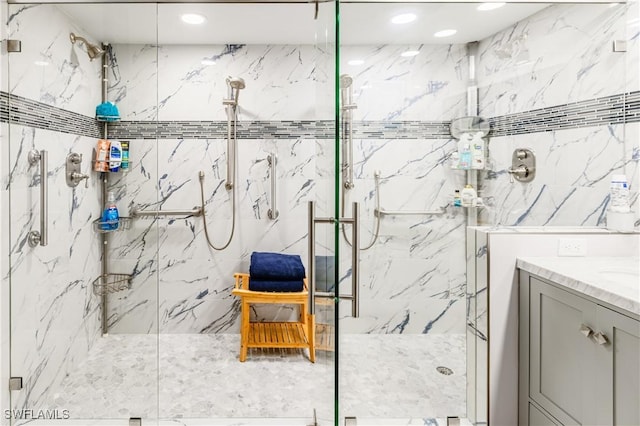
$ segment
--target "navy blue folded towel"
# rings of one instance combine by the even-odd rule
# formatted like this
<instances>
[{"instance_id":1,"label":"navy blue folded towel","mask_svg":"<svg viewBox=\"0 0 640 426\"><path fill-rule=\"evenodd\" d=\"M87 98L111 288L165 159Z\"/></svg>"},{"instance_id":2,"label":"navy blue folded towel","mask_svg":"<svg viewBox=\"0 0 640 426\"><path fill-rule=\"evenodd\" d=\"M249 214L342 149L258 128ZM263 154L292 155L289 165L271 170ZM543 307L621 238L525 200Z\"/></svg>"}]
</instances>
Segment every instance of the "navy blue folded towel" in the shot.
<instances>
[{"instance_id":1,"label":"navy blue folded towel","mask_svg":"<svg viewBox=\"0 0 640 426\"><path fill-rule=\"evenodd\" d=\"M278 281L249 278L249 289L252 291L275 292L299 292L303 290L303 280L294 280Z\"/></svg>"},{"instance_id":2,"label":"navy blue folded towel","mask_svg":"<svg viewBox=\"0 0 640 426\"><path fill-rule=\"evenodd\" d=\"M249 274L250 272L250 283L255 279L269 281L302 281L305 276L305 270L299 255L291 255L278 253L258 252L253 252L251 256Z\"/></svg>"}]
</instances>

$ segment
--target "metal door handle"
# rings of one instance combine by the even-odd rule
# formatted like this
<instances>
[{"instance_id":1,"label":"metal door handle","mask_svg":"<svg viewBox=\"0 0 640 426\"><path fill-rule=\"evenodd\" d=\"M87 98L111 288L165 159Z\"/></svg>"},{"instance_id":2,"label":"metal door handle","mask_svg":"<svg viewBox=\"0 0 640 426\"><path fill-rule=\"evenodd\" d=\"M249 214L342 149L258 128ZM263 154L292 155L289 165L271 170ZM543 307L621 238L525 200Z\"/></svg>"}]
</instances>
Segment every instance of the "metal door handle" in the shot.
<instances>
[{"instance_id":1,"label":"metal door handle","mask_svg":"<svg viewBox=\"0 0 640 426\"><path fill-rule=\"evenodd\" d=\"M593 336L595 341L600 345L604 345L608 343L609 341L606 335L600 332L593 334Z\"/></svg>"},{"instance_id":2,"label":"metal door handle","mask_svg":"<svg viewBox=\"0 0 640 426\"><path fill-rule=\"evenodd\" d=\"M593 330L588 326L584 324L581 324L580 331L585 337L589 337L593 334Z\"/></svg>"},{"instance_id":3,"label":"metal door handle","mask_svg":"<svg viewBox=\"0 0 640 426\"><path fill-rule=\"evenodd\" d=\"M310 201L308 205L308 269L309 314L315 314L315 300L316 294L319 297L334 297L337 295L329 293L316 293L315 285L315 223L328 223L335 224L335 218L319 218L315 216L315 201ZM358 218L359 214L359 204L354 201L352 209L353 218L343 218L339 221L352 224L352 294L350 295L338 295L342 299L351 300L352 304L352 317L359 317L359 222Z\"/></svg>"},{"instance_id":4,"label":"metal door handle","mask_svg":"<svg viewBox=\"0 0 640 426\"><path fill-rule=\"evenodd\" d=\"M352 315L355 319L359 317L359 254L360 250L359 231L359 203L353 201L352 208L352 218L340 218L340 222L347 223L351 223L352 227L352 288L351 295L338 295L342 299L351 300L352 306Z\"/></svg>"},{"instance_id":5,"label":"metal door handle","mask_svg":"<svg viewBox=\"0 0 640 426\"><path fill-rule=\"evenodd\" d=\"M37 151L36 149L29 152L28 157L29 164L32 166L39 162L40 162L40 231L35 230L31 231L28 236L28 242L31 247L35 247L37 245L46 246L48 243L48 232L47 228L48 218L48 188L47 181L48 169L47 165L48 161L48 155L46 150Z\"/></svg>"}]
</instances>

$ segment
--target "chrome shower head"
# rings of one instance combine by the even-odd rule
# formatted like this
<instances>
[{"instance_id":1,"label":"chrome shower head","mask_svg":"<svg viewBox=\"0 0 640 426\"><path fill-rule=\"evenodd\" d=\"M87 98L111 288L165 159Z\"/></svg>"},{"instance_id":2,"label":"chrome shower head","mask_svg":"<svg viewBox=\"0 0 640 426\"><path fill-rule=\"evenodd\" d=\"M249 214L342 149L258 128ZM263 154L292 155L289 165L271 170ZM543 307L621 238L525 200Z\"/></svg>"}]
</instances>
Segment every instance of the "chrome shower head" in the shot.
<instances>
[{"instance_id":1,"label":"chrome shower head","mask_svg":"<svg viewBox=\"0 0 640 426\"><path fill-rule=\"evenodd\" d=\"M237 78L227 77L226 81L228 88L227 99L222 100L224 105L229 105L236 106L238 105L239 91L245 88L245 82L242 78L236 77Z\"/></svg>"},{"instance_id":2,"label":"chrome shower head","mask_svg":"<svg viewBox=\"0 0 640 426\"><path fill-rule=\"evenodd\" d=\"M245 87L245 82L242 78L236 77L237 78L228 77L226 80L230 87L234 89L244 89Z\"/></svg>"},{"instance_id":3,"label":"chrome shower head","mask_svg":"<svg viewBox=\"0 0 640 426\"><path fill-rule=\"evenodd\" d=\"M345 89L351 86L353 82L353 78L349 75L348 74L344 74L340 76L340 87L341 89Z\"/></svg>"},{"instance_id":4,"label":"chrome shower head","mask_svg":"<svg viewBox=\"0 0 640 426\"><path fill-rule=\"evenodd\" d=\"M90 59L93 60L98 57L102 56L105 52L103 49L96 45L89 42L83 37L75 35L72 31L70 34L70 40L74 45L78 41L82 41L85 45L87 49L87 53Z\"/></svg>"}]
</instances>

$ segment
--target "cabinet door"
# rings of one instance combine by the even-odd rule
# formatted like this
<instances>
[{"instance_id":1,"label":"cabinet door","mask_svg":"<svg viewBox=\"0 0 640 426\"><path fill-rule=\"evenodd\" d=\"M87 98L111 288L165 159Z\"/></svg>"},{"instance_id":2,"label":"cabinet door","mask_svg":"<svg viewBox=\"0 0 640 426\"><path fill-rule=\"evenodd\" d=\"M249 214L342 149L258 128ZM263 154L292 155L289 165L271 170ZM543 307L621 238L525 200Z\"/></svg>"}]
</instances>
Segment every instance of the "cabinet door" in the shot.
<instances>
[{"instance_id":1,"label":"cabinet door","mask_svg":"<svg viewBox=\"0 0 640 426\"><path fill-rule=\"evenodd\" d=\"M529 403L528 407L529 411L528 426L558 426L558 424L553 420L545 413L533 404Z\"/></svg>"},{"instance_id":2,"label":"cabinet door","mask_svg":"<svg viewBox=\"0 0 640 426\"><path fill-rule=\"evenodd\" d=\"M598 370L600 389L603 393L603 397L599 399L598 424L621 426L635 426L640 425L640 322L631 318L606 308L599 306L597 312L599 330L609 341L597 344Z\"/></svg>"},{"instance_id":3,"label":"cabinet door","mask_svg":"<svg viewBox=\"0 0 640 426\"><path fill-rule=\"evenodd\" d=\"M596 416L597 399L594 393L597 381L595 370L595 346L592 340L580 332L583 325L595 330L596 307L594 303L531 277L530 282L530 369L529 396L563 424L592 424Z\"/></svg>"}]
</instances>

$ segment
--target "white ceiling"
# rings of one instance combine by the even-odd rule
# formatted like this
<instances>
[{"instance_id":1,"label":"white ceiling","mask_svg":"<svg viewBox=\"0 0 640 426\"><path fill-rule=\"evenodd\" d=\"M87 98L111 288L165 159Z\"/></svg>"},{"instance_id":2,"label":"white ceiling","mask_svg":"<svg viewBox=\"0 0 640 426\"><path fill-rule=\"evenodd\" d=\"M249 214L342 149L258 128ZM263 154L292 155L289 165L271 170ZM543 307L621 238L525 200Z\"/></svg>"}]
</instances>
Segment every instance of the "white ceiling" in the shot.
<instances>
[{"instance_id":1,"label":"white ceiling","mask_svg":"<svg viewBox=\"0 0 640 426\"><path fill-rule=\"evenodd\" d=\"M68 15L86 31L88 37L96 41L115 44L311 44L332 38L334 3L321 3L319 18L314 20L314 4L273 3L267 4L226 3L124 4L76 4L57 5L61 10ZM340 31L342 44L407 44L464 43L483 39L540 10L549 5L542 3L513 3L492 11L477 11L477 3L344 3L340 7ZM179 17L186 12L203 14L207 23L197 26L184 24ZM413 12L419 17L413 22L403 25L391 24L390 19L397 14ZM451 38L433 38L433 32L451 27L459 32Z\"/></svg>"}]
</instances>

